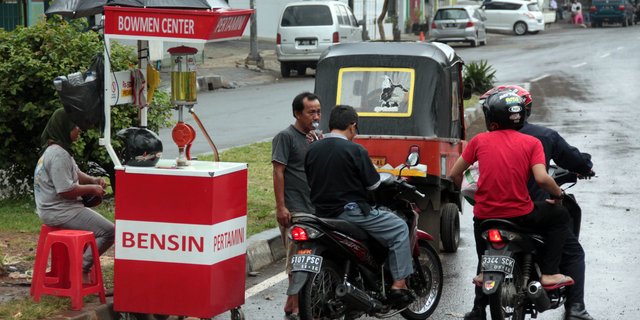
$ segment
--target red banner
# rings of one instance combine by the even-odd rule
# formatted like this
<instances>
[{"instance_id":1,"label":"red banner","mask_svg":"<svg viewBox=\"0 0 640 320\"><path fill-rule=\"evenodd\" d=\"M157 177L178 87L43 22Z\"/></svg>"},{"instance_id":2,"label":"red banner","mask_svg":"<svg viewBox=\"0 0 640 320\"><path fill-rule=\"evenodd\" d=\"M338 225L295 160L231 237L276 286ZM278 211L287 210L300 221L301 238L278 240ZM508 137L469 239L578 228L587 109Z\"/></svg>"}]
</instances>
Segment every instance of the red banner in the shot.
<instances>
[{"instance_id":1,"label":"red banner","mask_svg":"<svg viewBox=\"0 0 640 320\"><path fill-rule=\"evenodd\" d=\"M141 8L104 6L105 26L104 33L108 35L117 35L144 38L158 38L176 40L186 39L208 41L238 38L242 35L252 13L252 9L220 9L208 10Z\"/></svg>"}]
</instances>

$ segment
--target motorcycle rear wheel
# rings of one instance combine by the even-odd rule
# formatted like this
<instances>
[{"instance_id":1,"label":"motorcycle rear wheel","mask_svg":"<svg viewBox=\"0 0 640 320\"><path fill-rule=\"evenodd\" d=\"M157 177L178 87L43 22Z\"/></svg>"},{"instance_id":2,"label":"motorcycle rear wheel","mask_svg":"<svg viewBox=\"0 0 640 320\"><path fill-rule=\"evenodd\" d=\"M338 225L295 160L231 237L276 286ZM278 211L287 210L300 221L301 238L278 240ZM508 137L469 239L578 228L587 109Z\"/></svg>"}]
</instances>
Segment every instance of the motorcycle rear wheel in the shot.
<instances>
[{"instance_id":1,"label":"motorcycle rear wheel","mask_svg":"<svg viewBox=\"0 0 640 320\"><path fill-rule=\"evenodd\" d=\"M415 301L400 313L405 319L416 320L428 319L435 310L439 302L442 293L443 281L443 275L442 264L436 251L425 241L420 241L418 244L420 252L418 259L419 266L414 262L414 273L409 277L408 282L409 287L416 293L417 297ZM421 275L418 273L421 268L424 274L424 282L421 278Z\"/></svg>"},{"instance_id":2,"label":"motorcycle rear wheel","mask_svg":"<svg viewBox=\"0 0 640 320\"><path fill-rule=\"evenodd\" d=\"M330 261L325 259L319 273L315 274L310 274L309 278L301 290L298 296L299 302L299 316L301 320L330 319L334 319L342 317L344 315L339 315L329 307L330 302L337 302L336 291L336 287L341 284L342 280L334 264Z\"/></svg>"},{"instance_id":3,"label":"motorcycle rear wheel","mask_svg":"<svg viewBox=\"0 0 640 320\"><path fill-rule=\"evenodd\" d=\"M524 320L526 315L524 302L525 290L523 282L522 272L520 268L520 261L516 260L513 271L513 277L505 278L497 291L493 294L488 296L491 316L492 320L500 319L519 320Z\"/></svg>"}]
</instances>

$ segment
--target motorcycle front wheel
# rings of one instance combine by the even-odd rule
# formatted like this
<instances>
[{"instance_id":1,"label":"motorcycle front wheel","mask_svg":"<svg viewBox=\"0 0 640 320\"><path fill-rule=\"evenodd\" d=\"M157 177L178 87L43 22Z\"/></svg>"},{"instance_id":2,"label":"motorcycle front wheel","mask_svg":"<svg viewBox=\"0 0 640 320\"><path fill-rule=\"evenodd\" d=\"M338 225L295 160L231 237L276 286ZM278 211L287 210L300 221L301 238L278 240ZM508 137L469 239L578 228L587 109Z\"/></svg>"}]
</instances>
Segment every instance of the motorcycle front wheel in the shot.
<instances>
[{"instance_id":1,"label":"motorcycle front wheel","mask_svg":"<svg viewBox=\"0 0 640 320\"><path fill-rule=\"evenodd\" d=\"M525 290L523 282L522 272L520 268L520 261L516 260L513 271L512 277L505 277L502 283L495 293L489 296L489 302L491 317L494 320L498 319L521 320L525 320L525 305L524 300Z\"/></svg>"},{"instance_id":2,"label":"motorcycle front wheel","mask_svg":"<svg viewBox=\"0 0 640 320\"><path fill-rule=\"evenodd\" d=\"M420 253L419 257L414 258L414 273L409 277L408 285L416 294L416 300L405 309L401 314L405 319L416 320L420 320L427 319L435 310L439 302L442 293L443 281L443 275L442 264L436 251L425 241L420 241L418 244Z\"/></svg>"},{"instance_id":3,"label":"motorcycle front wheel","mask_svg":"<svg viewBox=\"0 0 640 320\"><path fill-rule=\"evenodd\" d=\"M299 301L299 315L301 320L330 319L336 319L342 317L340 310L344 313L344 307L341 308L342 302L337 299L336 294L336 287L341 284L342 279L335 266L331 261L325 259L319 273L311 273L307 281L301 290L298 297Z\"/></svg>"}]
</instances>

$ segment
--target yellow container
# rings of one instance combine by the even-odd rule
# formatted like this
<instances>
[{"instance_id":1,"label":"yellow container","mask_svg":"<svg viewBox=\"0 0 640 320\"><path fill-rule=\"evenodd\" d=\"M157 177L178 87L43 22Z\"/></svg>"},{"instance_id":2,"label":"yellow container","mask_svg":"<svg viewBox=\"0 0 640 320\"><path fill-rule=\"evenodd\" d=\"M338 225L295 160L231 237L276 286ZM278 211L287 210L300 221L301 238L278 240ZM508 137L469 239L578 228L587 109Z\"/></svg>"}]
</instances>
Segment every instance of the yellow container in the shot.
<instances>
[{"instance_id":1,"label":"yellow container","mask_svg":"<svg viewBox=\"0 0 640 320\"><path fill-rule=\"evenodd\" d=\"M191 47L181 46L179 47L175 47L168 50L171 55L172 60L171 71L171 103L179 105L191 105L196 103L197 99L196 67L195 56L197 49Z\"/></svg>"}]
</instances>

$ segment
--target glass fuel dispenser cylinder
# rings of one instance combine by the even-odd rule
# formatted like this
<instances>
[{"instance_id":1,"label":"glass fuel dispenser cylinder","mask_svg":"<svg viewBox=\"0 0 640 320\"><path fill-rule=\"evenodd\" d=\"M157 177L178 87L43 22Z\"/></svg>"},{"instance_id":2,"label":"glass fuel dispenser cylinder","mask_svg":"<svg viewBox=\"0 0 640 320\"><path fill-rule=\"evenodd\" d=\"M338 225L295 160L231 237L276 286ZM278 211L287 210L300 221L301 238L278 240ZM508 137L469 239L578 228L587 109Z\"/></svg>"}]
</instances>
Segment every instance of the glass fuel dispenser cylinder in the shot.
<instances>
[{"instance_id":1,"label":"glass fuel dispenser cylinder","mask_svg":"<svg viewBox=\"0 0 640 320\"><path fill-rule=\"evenodd\" d=\"M197 101L197 94L196 71L195 54L199 51L195 48L183 46L167 49L171 56L171 103L177 105L194 105Z\"/></svg>"}]
</instances>

